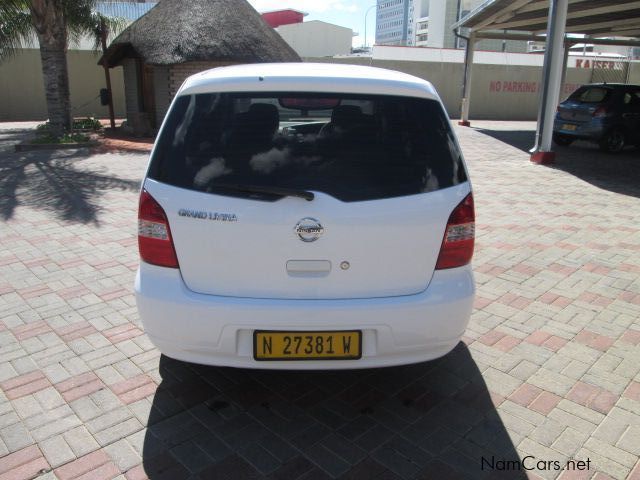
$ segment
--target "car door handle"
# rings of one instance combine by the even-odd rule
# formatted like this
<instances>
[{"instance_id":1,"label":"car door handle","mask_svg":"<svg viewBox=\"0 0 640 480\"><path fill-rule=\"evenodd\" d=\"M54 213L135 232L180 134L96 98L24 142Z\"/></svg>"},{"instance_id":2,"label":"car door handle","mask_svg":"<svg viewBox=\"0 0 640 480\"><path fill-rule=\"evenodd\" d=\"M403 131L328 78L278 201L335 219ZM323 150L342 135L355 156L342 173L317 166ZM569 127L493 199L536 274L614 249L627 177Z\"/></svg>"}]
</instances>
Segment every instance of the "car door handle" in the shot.
<instances>
[{"instance_id":1,"label":"car door handle","mask_svg":"<svg viewBox=\"0 0 640 480\"><path fill-rule=\"evenodd\" d=\"M286 269L288 274L292 276L321 276L328 275L331 270L331 262L327 260L288 260L286 263Z\"/></svg>"}]
</instances>

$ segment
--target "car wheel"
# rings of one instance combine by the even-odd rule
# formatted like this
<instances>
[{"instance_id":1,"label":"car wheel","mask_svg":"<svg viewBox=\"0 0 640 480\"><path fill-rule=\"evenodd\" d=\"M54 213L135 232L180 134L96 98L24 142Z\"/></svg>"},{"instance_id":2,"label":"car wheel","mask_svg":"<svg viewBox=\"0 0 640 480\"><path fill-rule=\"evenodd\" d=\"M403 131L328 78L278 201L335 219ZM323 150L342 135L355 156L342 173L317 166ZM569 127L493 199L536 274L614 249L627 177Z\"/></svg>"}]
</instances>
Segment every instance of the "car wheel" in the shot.
<instances>
[{"instance_id":1,"label":"car wheel","mask_svg":"<svg viewBox=\"0 0 640 480\"><path fill-rule=\"evenodd\" d=\"M563 146L568 146L572 144L574 140L574 139L568 136L561 134L554 134L553 136L553 140L556 145Z\"/></svg>"},{"instance_id":2,"label":"car wheel","mask_svg":"<svg viewBox=\"0 0 640 480\"><path fill-rule=\"evenodd\" d=\"M607 133L600 141L600 148L604 151L612 153L617 153L623 150L626 144L626 140L624 131L618 128L614 128Z\"/></svg>"}]
</instances>

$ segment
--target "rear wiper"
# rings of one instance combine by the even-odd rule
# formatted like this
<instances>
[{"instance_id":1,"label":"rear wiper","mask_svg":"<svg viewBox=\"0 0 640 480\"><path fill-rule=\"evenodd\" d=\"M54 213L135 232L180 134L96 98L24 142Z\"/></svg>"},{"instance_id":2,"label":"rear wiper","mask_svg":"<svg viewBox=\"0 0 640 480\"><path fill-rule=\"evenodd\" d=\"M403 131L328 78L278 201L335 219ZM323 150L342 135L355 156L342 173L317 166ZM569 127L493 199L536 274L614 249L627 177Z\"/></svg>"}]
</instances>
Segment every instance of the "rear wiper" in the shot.
<instances>
[{"instance_id":1,"label":"rear wiper","mask_svg":"<svg viewBox=\"0 0 640 480\"><path fill-rule=\"evenodd\" d=\"M210 185L210 188L217 188L231 190L240 192L257 193L269 194L281 196L290 196L303 198L308 201L312 201L314 198L314 193L310 191L299 189L294 189L282 187L275 187L251 185L239 184L219 184L215 183Z\"/></svg>"}]
</instances>

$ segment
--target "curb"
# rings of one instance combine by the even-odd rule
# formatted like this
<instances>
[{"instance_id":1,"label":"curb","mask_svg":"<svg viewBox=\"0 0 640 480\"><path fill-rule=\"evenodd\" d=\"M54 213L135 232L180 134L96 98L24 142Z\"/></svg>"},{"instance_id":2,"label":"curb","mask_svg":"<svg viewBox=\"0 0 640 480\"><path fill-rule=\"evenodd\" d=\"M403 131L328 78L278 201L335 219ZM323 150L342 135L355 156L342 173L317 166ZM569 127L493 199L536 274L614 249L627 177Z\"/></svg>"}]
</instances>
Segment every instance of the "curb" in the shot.
<instances>
[{"instance_id":1,"label":"curb","mask_svg":"<svg viewBox=\"0 0 640 480\"><path fill-rule=\"evenodd\" d=\"M48 150L59 150L72 149L87 148L96 146L99 144L96 142L85 142L83 143L52 144L19 144L15 145L15 152L39 151Z\"/></svg>"}]
</instances>

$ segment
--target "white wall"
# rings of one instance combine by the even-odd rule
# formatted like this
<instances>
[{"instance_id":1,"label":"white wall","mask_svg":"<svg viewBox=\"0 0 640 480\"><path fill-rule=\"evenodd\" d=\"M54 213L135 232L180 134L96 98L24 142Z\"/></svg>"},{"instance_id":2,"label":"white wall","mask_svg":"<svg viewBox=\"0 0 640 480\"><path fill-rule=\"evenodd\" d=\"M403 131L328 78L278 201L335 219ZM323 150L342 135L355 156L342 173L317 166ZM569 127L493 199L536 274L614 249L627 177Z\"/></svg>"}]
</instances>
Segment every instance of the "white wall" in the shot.
<instances>
[{"instance_id":1,"label":"white wall","mask_svg":"<svg viewBox=\"0 0 640 480\"><path fill-rule=\"evenodd\" d=\"M16 55L0 63L0 121L47 120L47 113L40 52L35 48L26 48L20 50ZM96 63L100 56L89 51L68 50L67 55L70 85L70 97L73 117L95 116L101 118L108 118L108 107L100 105L99 90L105 87L105 76L103 68ZM111 68L111 79L116 117L122 118L125 114L125 108L123 71L121 67Z\"/></svg>"},{"instance_id":2,"label":"white wall","mask_svg":"<svg viewBox=\"0 0 640 480\"><path fill-rule=\"evenodd\" d=\"M426 62L464 63L465 50L460 49L447 49L416 47L405 47L377 45L373 47L373 56L374 60L400 60ZM476 51L474 57L474 63L479 64L491 64L508 65L539 66L543 65L544 56L539 54L512 53L489 51Z\"/></svg>"},{"instance_id":3,"label":"white wall","mask_svg":"<svg viewBox=\"0 0 640 480\"><path fill-rule=\"evenodd\" d=\"M543 56L534 54L514 54L495 52L477 52L472 84L471 107L471 118L509 119L536 119ZM435 85L452 117L459 116L464 52L456 50L383 46L375 46L373 57L313 58L308 61L370 65L402 71L427 79ZM27 49L0 65L0 121L46 120L46 106L39 51L35 49ZM98 57L90 52L68 51L71 86L71 99L75 116L93 115L106 118L107 108L99 104L98 93L104 86L104 72L97 64ZM115 68L111 70L116 113L119 118L125 115L125 93L123 74L130 80L126 93L131 106L137 102L134 62L130 62L130 69ZM564 97L581 84L591 81L594 57L576 57L572 55L569 60L569 67L563 92ZM172 84L174 90L186 75L213 66L209 64L195 65L188 64L173 69ZM612 74L619 73L615 56L609 59L597 56L598 68L611 69ZM631 62L628 82L640 84L640 62Z\"/></svg>"},{"instance_id":4,"label":"white wall","mask_svg":"<svg viewBox=\"0 0 640 480\"><path fill-rule=\"evenodd\" d=\"M351 50L353 33L351 29L316 20L300 23L281 26L275 29L291 47L302 57L319 57L349 54Z\"/></svg>"},{"instance_id":5,"label":"white wall","mask_svg":"<svg viewBox=\"0 0 640 480\"><path fill-rule=\"evenodd\" d=\"M633 47L627 46L602 45L594 45L593 51L596 52L606 54L616 54L626 56L631 56L631 51Z\"/></svg>"}]
</instances>

